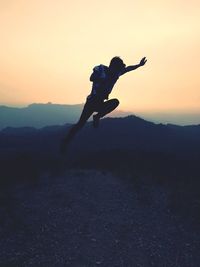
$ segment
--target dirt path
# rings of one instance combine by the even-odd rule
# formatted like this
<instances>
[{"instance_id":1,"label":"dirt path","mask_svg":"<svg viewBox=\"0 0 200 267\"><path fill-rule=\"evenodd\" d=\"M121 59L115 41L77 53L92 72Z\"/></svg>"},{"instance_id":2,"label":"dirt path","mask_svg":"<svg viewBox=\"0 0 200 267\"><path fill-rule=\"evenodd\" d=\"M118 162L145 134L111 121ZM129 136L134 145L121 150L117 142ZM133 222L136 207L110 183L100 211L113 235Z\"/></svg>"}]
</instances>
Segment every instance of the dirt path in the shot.
<instances>
[{"instance_id":1,"label":"dirt path","mask_svg":"<svg viewBox=\"0 0 200 267\"><path fill-rule=\"evenodd\" d=\"M200 260L199 252L200 246L200 239L197 233L169 211L167 194L162 187L153 187L149 185L137 186L130 184L122 179L109 173L76 170L67 172L59 177L45 177L36 186L18 186L12 193L12 199L8 208L1 206L0 243L1 248L0 255L0 267L25 267L29 266L38 267L64 266L87 267L100 266L149 267L153 266L158 267L198 267Z\"/></svg>"}]
</instances>

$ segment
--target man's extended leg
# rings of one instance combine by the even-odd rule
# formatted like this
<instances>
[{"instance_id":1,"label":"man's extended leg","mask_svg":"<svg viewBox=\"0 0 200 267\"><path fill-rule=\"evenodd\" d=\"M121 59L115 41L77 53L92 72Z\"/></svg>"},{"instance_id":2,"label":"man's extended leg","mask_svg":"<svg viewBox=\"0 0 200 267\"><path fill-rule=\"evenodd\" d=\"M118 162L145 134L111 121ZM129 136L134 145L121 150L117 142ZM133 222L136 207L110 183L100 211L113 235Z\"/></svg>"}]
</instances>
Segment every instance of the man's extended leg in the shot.
<instances>
[{"instance_id":1,"label":"man's extended leg","mask_svg":"<svg viewBox=\"0 0 200 267\"><path fill-rule=\"evenodd\" d=\"M105 116L107 114L114 110L119 104L119 100L117 99L110 99L110 100L103 102L98 110L98 113L97 114L93 116L93 124L95 128L97 128L99 123L100 118Z\"/></svg>"},{"instance_id":2,"label":"man's extended leg","mask_svg":"<svg viewBox=\"0 0 200 267\"><path fill-rule=\"evenodd\" d=\"M62 141L61 146L61 153L64 153L67 147L67 146L76 134L84 125L92 114L93 112L93 111L88 103L86 103L83 109L82 113L78 122L74 125L71 128L68 132L68 133L64 138Z\"/></svg>"}]
</instances>

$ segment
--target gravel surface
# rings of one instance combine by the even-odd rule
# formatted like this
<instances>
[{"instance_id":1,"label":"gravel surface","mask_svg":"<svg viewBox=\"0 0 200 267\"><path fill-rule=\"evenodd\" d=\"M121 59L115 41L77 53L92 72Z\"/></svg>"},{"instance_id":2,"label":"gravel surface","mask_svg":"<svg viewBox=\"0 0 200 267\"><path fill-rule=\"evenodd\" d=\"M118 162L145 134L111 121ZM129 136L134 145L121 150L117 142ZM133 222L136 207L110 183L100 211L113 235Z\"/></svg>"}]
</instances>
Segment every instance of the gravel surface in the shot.
<instances>
[{"instance_id":1,"label":"gravel surface","mask_svg":"<svg viewBox=\"0 0 200 267\"><path fill-rule=\"evenodd\" d=\"M66 266L85 267L102 266L149 267L153 266L160 267L200 267L200 258L199 254L200 244L200 237L196 230L170 211L168 203L169 196L162 186L153 186L149 184L142 183L138 186L110 173L91 170L71 170L57 177L46 174L36 185L22 185L15 187L9 195L1 196L0 215L0 267L25 266L41 267Z\"/></svg>"}]
</instances>

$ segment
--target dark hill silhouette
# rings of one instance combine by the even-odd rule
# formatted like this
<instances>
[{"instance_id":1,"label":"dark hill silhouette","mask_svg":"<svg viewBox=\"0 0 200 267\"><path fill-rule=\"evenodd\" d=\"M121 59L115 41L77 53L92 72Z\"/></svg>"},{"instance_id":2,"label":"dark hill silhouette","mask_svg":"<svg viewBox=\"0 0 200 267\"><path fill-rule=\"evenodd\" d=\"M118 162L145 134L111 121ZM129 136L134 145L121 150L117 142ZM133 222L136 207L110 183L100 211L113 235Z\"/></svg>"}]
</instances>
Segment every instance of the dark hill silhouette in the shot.
<instances>
[{"instance_id":1,"label":"dark hill silhouette","mask_svg":"<svg viewBox=\"0 0 200 267\"><path fill-rule=\"evenodd\" d=\"M71 143L67 152L66 157L62 158L59 152L60 141L66 133L71 125L67 124L63 126L50 126L39 129L29 128L6 128L0 132L0 158L5 174L10 165L9 160L17 165L21 165L23 170L23 162L24 158L29 158L32 166L32 162L40 169L57 168L64 163L61 169L71 165L76 166L94 168L105 168L111 170L118 168L137 169L141 172L154 172L159 173L158 176L163 174L171 177L177 174L180 176L188 176L192 175L198 177L200 170L200 126L182 126L158 124L146 121L135 116L129 116L125 118L106 118L102 120L99 129L92 128L92 122L88 122L84 128L77 135ZM18 160L22 163L18 164Z\"/></svg>"},{"instance_id":2,"label":"dark hill silhouette","mask_svg":"<svg viewBox=\"0 0 200 267\"><path fill-rule=\"evenodd\" d=\"M135 116L129 116L125 118L106 118L102 120L100 128L96 131L93 130L91 123L88 123L86 127L79 133L71 144L71 148L79 150L80 146L83 151L92 150L128 149L129 150L135 149L153 151L167 152L183 154L185 155L190 152L194 154L197 153L200 147L200 134L199 136L200 126L176 126L160 124L156 124L145 120Z\"/></svg>"},{"instance_id":3,"label":"dark hill silhouette","mask_svg":"<svg viewBox=\"0 0 200 267\"><path fill-rule=\"evenodd\" d=\"M156 124L145 120L135 116L130 116L123 118L106 118L101 120L101 124L98 130L94 130L90 121L75 138L70 145L70 151L75 150L81 152L104 150L119 149L131 150L135 149L151 151L157 151L178 154L183 156L192 155L199 155L200 147L200 125L188 126L180 126L168 124ZM40 152L51 149L54 153L58 153L58 145L60 140L67 131L71 124L66 124L63 126L50 126L39 129L28 127L19 128L7 127L0 132L0 141L2 146L15 148L19 150L23 148L31 151L32 147L35 151L37 148Z\"/></svg>"}]
</instances>

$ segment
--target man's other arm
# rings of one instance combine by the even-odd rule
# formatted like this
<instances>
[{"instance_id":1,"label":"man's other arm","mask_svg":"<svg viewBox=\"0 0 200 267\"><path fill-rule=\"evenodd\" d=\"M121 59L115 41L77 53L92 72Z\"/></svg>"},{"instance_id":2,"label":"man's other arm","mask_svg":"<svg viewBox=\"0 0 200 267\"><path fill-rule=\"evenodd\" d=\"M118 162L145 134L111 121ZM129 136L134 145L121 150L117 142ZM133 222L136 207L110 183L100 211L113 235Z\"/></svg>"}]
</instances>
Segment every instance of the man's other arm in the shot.
<instances>
[{"instance_id":1,"label":"man's other arm","mask_svg":"<svg viewBox=\"0 0 200 267\"><path fill-rule=\"evenodd\" d=\"M121 72L121 76L122 75L126 73L134 70L142 66L144 66L147 61L146 57L145 57L141 59L140 63L136 65L132 65L125 67L125 69Z\"/></svg>"}]
</instances>

